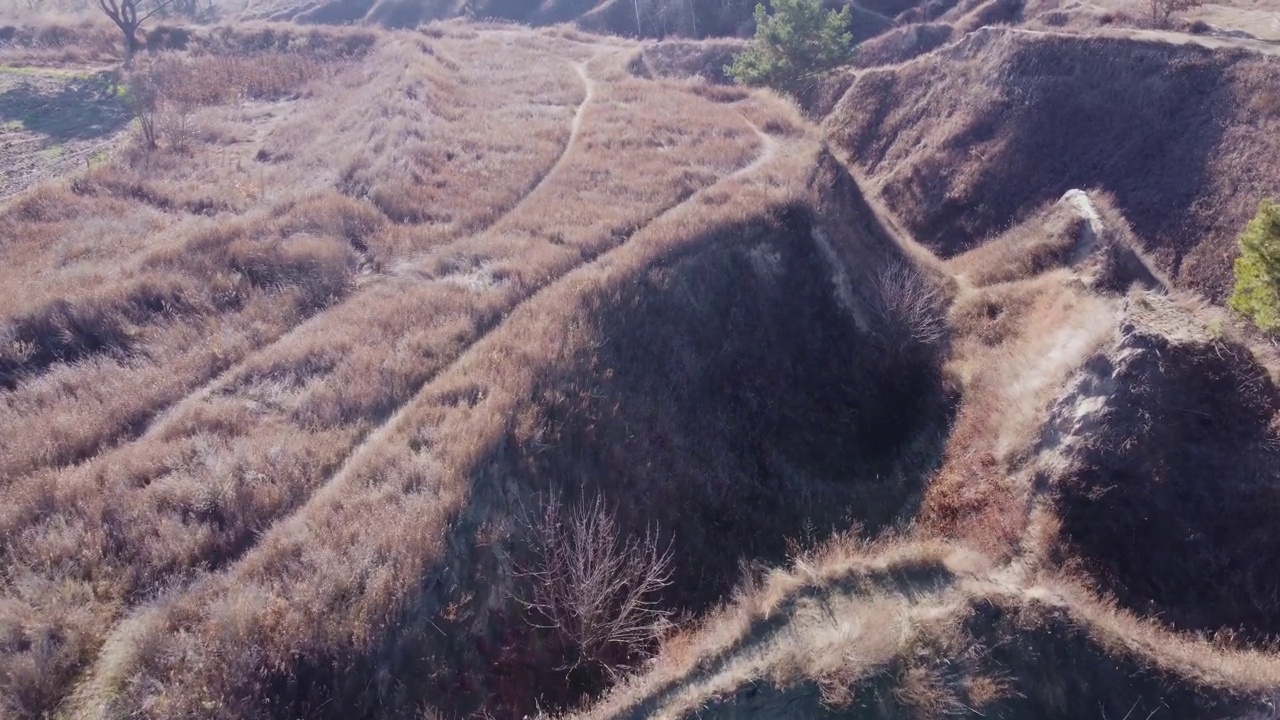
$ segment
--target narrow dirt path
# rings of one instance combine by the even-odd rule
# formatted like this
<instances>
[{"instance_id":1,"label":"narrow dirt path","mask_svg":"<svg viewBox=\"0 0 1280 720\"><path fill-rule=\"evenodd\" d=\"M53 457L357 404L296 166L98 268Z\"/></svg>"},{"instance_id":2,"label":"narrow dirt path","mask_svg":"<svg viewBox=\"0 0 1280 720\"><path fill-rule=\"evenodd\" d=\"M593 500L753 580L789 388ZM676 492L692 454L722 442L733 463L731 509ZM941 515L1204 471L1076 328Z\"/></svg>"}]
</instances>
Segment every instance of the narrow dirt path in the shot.
<instances>
[{"instance_id":1,"label":"narrow dirt path","mask_svg":"<svg viewBox=\"0 0 1280 720\"><path fill-rule=\"evenodd\" d=\"M636 227L622 242L585 254L582 260L559 274L529 288L528 292L506 308L504 319L522 306L534 300L542 293L576 271L593 263L617 249L623 247L637 233L706 192L730 180L756 171L777 155L778 141L753 124L747 121L762 139L762 148L752 162L728 174L682 201L663 209ZM394 433L415 406L418 396L437 378L445 375L465 357L469 351L505 325L505 320L500 320L479 334L448 363L423 382L413 394L380 425L369 432L347 457L337 471L316 490L312 497L318 497L328 488L338 485L360 462L364 455ZM305 507L304 502L290 515L280 519L277 523L285 523ZM585 68L581 68L585 79ZM575 126L574 138L578 134Z\"/></svg>"},{"instance_id":2,"label":"narrow dirt path","mask_svg":"<svg viewBox=\"0 0 1280 720\"><path fill-rule=\"evenodd\" d=\"M520 212L540 189L563 168L578 140L587 107L593 102L596 92L596 84L587 71L585 62L571 63L584 86L583 97L575 111L570 124L570 133L558 157L548 169L512 206L492 219L486 226L471 234L480 235L497 226L504 220ZM424 255L420 253L401 260L387 274L391 276L402 276L413 274L419 269Z\"/></svg>"},{"instance_id":3,"label":"narrow dirt path","mask_svg":"<svg viewBox=\"0 0 1280 720\"><path fill-rule=\"evenodd\" d=\"M571 122L570 134L561 153L547 173L505 213L492 224L496 225L502 218L519 212L534 194L538 192L563 166L567 161L578 140L583 124L583 120L587 107L593 102L596 92L596 83L587 72L585 63L581 62L572 64L584 87L584 96L577 108Z\"/></svg>"},{"instance_id":4,"label":"narrow dirt path","mask_svg":"<svg viewBox=\"0 0 1280 720\"><path fill-rule=\"evenodd\" d=\"M289 513L277 519L260 533L261 537L303 517L306 507L342 487L343 482L379 444L393 436L418 405L418 400L432 383L459 365L477 345L506 326L507 318L517 309L534 300L544 292L565 281L567 277L586 267L603 260L649 226L729 181L757 171L778 155L779 142L747 120L763 140L759 152L750 163L725 175L692 195L657 212L642 222L619 243L603 245L595 250L585 253L582 259L558 274L528 288L491 326L486 328L456 354L451 361L430 376L384 421L370 430L348 454L338 469L316 487L309 497ZM75 707L86 698L95 696L91 688L102 680L104 667L115 643L136 622L140 622L154 608L138 607L127 613L115 622L94 662L90 664L70 695L69 707ZM218 572L227 573L242 558L256 547L255 543L224 564Z\"/></svg>"},{"instance_id":5,"label":"narrow dirt path","mask_svg":"<svg viewBox=\"0 0 1280 720\"><path fill-rule=\"evenodd\" d=\"M407 258L396 265L390 272L377 276L370 282L365 282L339 302L306 319L211 378L199 387L158 411L139 433L133 436L119 438L112 449L148 439L162 433L173 419L179 416L185 407L202 402L221 389L253 363L258 356L327 320L336 309L350 303L356 296L394 277L406 274L417 265L414 258ZM587 106L594 99L596 83L588 76L584 63L573 63L573 67L583 83L584 93L571 121L570 133L560 154L550 167L511 207L495 216L483 226L470 234L481 235L521 209L532 195L557 173L564 164L578 138Z\"/></svg>"},{"instance_id":6,"label":"narrow dirt path","mask_svg":"<svg viewBox=\"0 0 1280 720\"><path fill-rule=\"evenodd\" d=\"M887 230L900 247L919 262L947 276L953 275L945 266L945 262L934 253L931 249L917 241L911 233L907 232L895 214L885 207L878 195L873 189L869 180L846 153L833 146L830 153L849 174L860 189L867 205L872 211L878 223Z\"/></svg>"},{"instance_id":7,"label":"narrow dirt path","mask_svg":"<svg viewBox=\"0 0 1280 720\"><path fill-rule=\"evenodd\" d=\"M1083 261L1086 257L1094 252L1104 231L1101 219L1089 196L1083 190L1073 189L1063 195L1059 202L1064 202L1070 204L1081 219L1085 221L1085 226L1082 230L1076 247L1073 252L1070 263L1074 265Z\"/></svg>"},{"instance_id":8,"label":"narrow dirt path","mask_svg":"<svg viewBox=\"0 0 1280 720\"><path fill-rule=\"evenodd\" d=\"M753 123L744 115L743 118L752 128L761 142L761 150L755 159L747 165L727 175L724 179L746 175L754 172L769 162L776 156L779 144L773 136L765 132Z\"/></svg>"}]
</instances>

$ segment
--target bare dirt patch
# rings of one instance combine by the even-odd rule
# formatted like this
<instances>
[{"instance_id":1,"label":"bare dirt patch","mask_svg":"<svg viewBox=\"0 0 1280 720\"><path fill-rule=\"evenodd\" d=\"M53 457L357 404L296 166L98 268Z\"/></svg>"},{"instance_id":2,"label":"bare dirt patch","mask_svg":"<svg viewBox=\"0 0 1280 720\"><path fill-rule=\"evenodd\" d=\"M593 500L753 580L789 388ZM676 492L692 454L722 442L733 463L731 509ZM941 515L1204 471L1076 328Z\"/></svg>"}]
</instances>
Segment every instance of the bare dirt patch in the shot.
<instances>
[{"instance_id":1,"label":"bare dirt patch","mask_svg":"<svg viewBox=\"0 0 1280 720\"><path fill-rule=\"evenodd\" d=\"M0 169L0 202L43 180L55 178L77 169L87 168L102 158L124 134L131 116L108 74L91 68L73 69L24 66L0 66Z\"/></svg>"}]
</instances>

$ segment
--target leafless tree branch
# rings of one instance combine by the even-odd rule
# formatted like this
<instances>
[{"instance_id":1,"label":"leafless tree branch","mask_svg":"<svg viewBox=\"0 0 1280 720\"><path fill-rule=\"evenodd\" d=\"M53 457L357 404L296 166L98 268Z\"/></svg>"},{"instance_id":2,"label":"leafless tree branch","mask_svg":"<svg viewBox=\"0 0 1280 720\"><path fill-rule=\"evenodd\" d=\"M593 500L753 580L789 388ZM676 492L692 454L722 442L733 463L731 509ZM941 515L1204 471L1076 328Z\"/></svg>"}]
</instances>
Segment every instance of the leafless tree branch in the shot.
<instances>
[{"instance_id":1,"label":"leafless tree branch","mask_svg":"<svg viewBox=\"0 0 1280 720\"><path fill-rule=\"evenodd\" d=\"M120 29L124 36L126 63L130 61L141 45L137 37L137 32L143 22L172 4L175 0L155 0L149 9L139 16L140 6L140 0L97 0L99 9Z\"/></svg>"},{"instance_id":2,"label":"leafless tree branch","mask_svg":"<svg viewBox=\"0 0 1280 720\"><path fill-rule=\"evenodd\" d=\"M538 517L523 517L522 522L531 539L530 561L516 564L516 575L526 589L515 597L527 609L531 625L559 633L576 655L567 662L566 670L585 664L596 664L612 672L610 658L631 655L651 644L664 629L669 613L658 605L658 592L671 583L672 557L670 546L662 547L655 528L640 536L620 538L616 519L601 499L566 510L555 497L542 504Z\"/></svg>"}]
</instances>

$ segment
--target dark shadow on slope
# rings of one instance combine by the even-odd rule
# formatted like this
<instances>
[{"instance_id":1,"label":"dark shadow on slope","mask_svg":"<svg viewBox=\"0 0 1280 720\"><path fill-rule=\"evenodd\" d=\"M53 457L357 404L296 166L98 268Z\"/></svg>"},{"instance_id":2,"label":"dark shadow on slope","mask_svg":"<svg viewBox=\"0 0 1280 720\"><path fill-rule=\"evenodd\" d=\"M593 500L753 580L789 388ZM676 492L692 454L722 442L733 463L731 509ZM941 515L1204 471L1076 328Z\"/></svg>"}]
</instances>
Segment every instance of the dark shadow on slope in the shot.
<instances>
[{"instance_id":1,"label":"dark shadow on slope","mask_svg":"<svg viewBox=\"0 0 1280 720\"><path fill-rule=\"evenodd\" d=\"M718 599L736 579L738 557L781 559L787 536L794 537L807 520L820 528L839 527L854 518L873 534L911 511L907 503L918 494L923 468L900 462L904 445L946 417L932 355L898 356L856 327L834 298L823 257L808 236L812 222L797 210L760 227L728 231L739 236L704 244L704 250L655 267L614 296L584 308L600 344L546 377L534 398L546 446L522 452L516 469L534 488L548 483L622 498L624 519L632 530L658 521L677 538L677 556L701 559L679 570L675 605L699 608Z\"/></svg>"},{"instance_id":2,"label":"dark shadow on slope","mask_svg":"<svg viewBox=\"0 0 1280 720\"><path fill-rule=\"evenodd\" d=\"M132 116L105 76L86 79L75 78L69 80L57 92L49 93L32 83L24 83L0 94L0 122L19 121L27 131L43 134L56 141L92 139L114 134L126 125Z\"/></svg>"},{"instance_id":3,"label":"dark shadow on slope","mask_svg":"<svg viewBox=\"0 0 1280 720\"><path fill-rule=\"evenodd\" d=\"M0 325L0 333L8 342L0 354L0 388L12 390L22 381L45 372L55 363L72 362L97 354L124 355L132 345L130 327L136 324L150 322L164 315L180 313L188 309L181 287L171 284L141 282L121 293L103 298L82 299L78 302L56 300L20 317L12 318Z\"/></svg>"},{"instance_id":4,"label":"dark shadow on slope","mask_svg":"<svg viewBox=\"0 0 1280 720\"><path fill-rule=\"evenodd\" d=\"M1150 41L1031 34L1009 29L985 29L970 34L955 45L900 68L860 73L827 122L837 143L882 187L881 198L919 240L945 257L958 254L1024 219L1027 213L1073 188L1101 188L1110 192L1161 269L1214 296L1229 285L1233 238L1263 195L1280 181L1266 115L1251 109L1259 88L1273 84L1279 67L1242 52Z\"/></svg>"},{"instance_id":5,"label":"dark shadow on slope","mask_svg":"<svg viewBox=\"0 0 1280 720\"><path fill-rule=\"evenodd\" d=\"M1151 44L1132 46L1122 59L1092 54L1069 39L1020 45L1004 65L1007 99L955 137L956 146L972 146L994 136L993 151L980 171L978 184L986 190L977 208L948 204L940 222L953 212L958 225L968 231L967 243L978 242L987 229L1006 226L1026 208L1052 199L1074 187L1101 187L1113 193L1139 236L1182 255L1181 240L1188 240L1177 211L1189 209L1206 182L1205 165L1221 139L1223 107L1233 103L1224 78L1225 65L1209 51L1197 52ZM942 228L928 234L937 244Z\"/></svg>"},{"instance_id":6,"label":"dark shadow on slope","mask_svg":"<svg viewBox=\"0 0 1280 720\"><path fill-rule=\"evenodd\" d=\"M1174 342L1156 332L1130 327L1118 351L1095 356L1087 367L1091 377L1101 378L1110 395L1093 426L1093 436L1080 453L1078 468L1057 484L1064 539L1096 581L1128 608L1181 629L1204 631L1234 630L1249 638L1280 635L1280 540L1272 527L1280 508L1280 434L1277 430L1280 394L1263 367L1240 345L1225 341ZM1068 399L1062 411L1069 412L1075 401Z\"/></svg>"},{"instance_id":7,"label":"dark shadow on slope","mask_svg":"<svg viewBox=\"0 0 1280 720\"><path fill-rule=\"evenodd\" d=\"M583 339L542 362L531 396L507 419L504 434L485 441L489 450L475 461L469 507L452 526L446 560L424 576L422 593L401 619L389 624L380 646L347 658L315 658L277 678L268 689L280 718L313 712L320 718L399 717L424 701L445 712L465 714L481 709L503 718L574 705L608 684L597 672L565 671L565 651L555 634L530 625L510 593L510 556L522 553L526 540L510 522L520 504L533 505L555 489L569 499L601 495L615 508L624 535L657 525L678 559L675 582L661 602L672 611L701 611L721 599L740 580L740 560L784 561L788 541L859 524L869 535L911 516L943 442L952 409L939 385L941 348L903 342L889 319L868 331L858 327L833 290L832 269L812 235L815 221L807 207L794 207L693 239L637 274L586 293L566 319ZM370 676L393 677L398 695L387 698L370 689ZM880 263L878 240L864 238L866 260Z\"/></svg>"},{"instance_id":8,"label":"dark shadow on slope","mask_svg":"<svg viewBox=\"0 0 1280 720\"><path fill-rule=\"evenodd\" d=\"M677 557L674 580L662 605L677 612L700 612L721 599L740 580L740 561L783 562L790 540L858 525L870 535L914 515L926 476L935 465L951 410L943 396L935 349L887 348L879 335L861 331L836 300L829 267L811 236L814 221L805 209L793 208L749 226L727 228L654 266L608 295L592 295L577 314L595 341L548 367L519 426L539 428L534 438L514 431L501 442L486 483L515 476L535 494L561 489L567 500L603 496L614 504L625 535L658 526ZM529 713L536 697L543 707L567 708L607 685L604 676L565 676L555 639L530 628L515 607L509 617L496 617L478 655L464 665L488 667L457 707L483 706L499 715ZM459 580L459 586L482 586L503 572L500 560L482 558L472 577ZM477 487L472 497L490 496L498 489Z\"/></svg>"},{"instance_id":9,"label":"dark shadow on slope","mask_svg":"<svg viewBox=\"0 0 1280 720\"><path fill-rule=\"evenodd\" d=\"M1226 690L1205 685L1203 680L1162 670L1148 658L1105 645L1090 635L1088 626L1062 608L1037 602L1018 603L999 597L974 599L964 631L980 650L973 654L983 658L981 664L990 676L1007 679L1007 692L986 715L1017 720L1077 720L1081 715L1112 718L1143 717L1195 720L1208 717L1241 717L1253 703Z\"/></svg>"}]
</instances>

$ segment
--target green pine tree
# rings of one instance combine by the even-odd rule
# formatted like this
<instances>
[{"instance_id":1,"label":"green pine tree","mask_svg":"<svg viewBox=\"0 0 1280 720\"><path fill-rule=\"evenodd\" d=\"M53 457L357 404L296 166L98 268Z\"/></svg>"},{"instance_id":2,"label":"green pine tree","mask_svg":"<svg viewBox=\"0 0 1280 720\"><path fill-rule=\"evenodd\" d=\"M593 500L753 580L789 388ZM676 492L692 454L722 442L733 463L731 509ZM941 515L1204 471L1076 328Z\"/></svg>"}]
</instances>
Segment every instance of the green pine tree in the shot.
<instances>
[{"instance_id":1,"label":"green pine tree","mask_svg":"<svg viewBox=\"0 0 1280 720\"><path fill-rule=\"evenodd\" d=\"M793 89L801 79L850 61L853 54L852 38L848 29L851 15L848 5L838 12L824 10L821 0L772 0L773 14L769 15L762 3L755 7L756 32L754 40L725 67L725 72L737 82L746 85L766 85L781 89Z\"/></svg>"},{"instance_id":2,"label":"green pine tree","mask_svg":"<svg viewBox=\"0 0 1280 720\"><path fill-rule=\"evenodd\" d=\"M1235 288L1229 303L1233 310L1249 318L1261 329L1268 332L1280 332L1280 204L1270 201L1264 201L1255 217L1247 226L1240 238L1242 254L1235 262Z\"/></svg>"}]
</instances>

